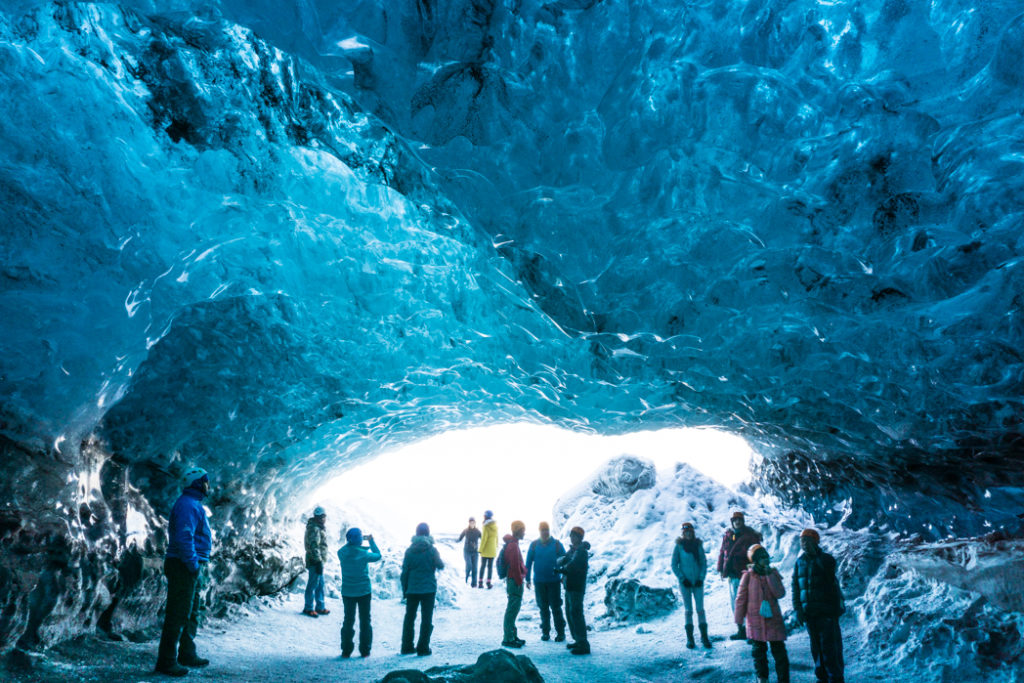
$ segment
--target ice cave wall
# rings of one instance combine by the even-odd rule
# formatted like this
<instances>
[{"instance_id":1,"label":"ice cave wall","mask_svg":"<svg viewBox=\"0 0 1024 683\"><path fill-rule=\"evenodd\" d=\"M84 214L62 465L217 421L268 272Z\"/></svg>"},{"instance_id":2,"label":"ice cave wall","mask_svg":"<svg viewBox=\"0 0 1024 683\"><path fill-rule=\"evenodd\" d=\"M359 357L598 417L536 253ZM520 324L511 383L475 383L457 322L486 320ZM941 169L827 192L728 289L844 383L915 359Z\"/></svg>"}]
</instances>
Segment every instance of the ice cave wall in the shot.
<instances>
[{"instance_id":1,"label":"ice cave wall","mask_svg":"<svg viewBox=\"0 0 1024 683\"><path fill-rule=\"evenodd\" d=\"M5 574L11 613L0 622L0 637L34 633L77 580L77 598L105 614L120 587L157 573L161 519L185 462L202 461L223 484L212 506L227 545L248 558L272 545L273 520L302 478L440 428L530 418L607 431L670 425L718 424L758 441L765 457L757 475L762 486L818 514L854 498L857 523L874 521L935 536L1017 527L1021 498L1021 112L1024 18L1015 2L603 2L190 2L103 4L20 2L0 12L0 161L3 352L0 356L4 558L29 557ZM235 597L275 586L254 560ZM121 561L133 529L148 541L136 573ZM51 540L58 550L45 559L32 549Z\"/></svg>"}]
</instances>

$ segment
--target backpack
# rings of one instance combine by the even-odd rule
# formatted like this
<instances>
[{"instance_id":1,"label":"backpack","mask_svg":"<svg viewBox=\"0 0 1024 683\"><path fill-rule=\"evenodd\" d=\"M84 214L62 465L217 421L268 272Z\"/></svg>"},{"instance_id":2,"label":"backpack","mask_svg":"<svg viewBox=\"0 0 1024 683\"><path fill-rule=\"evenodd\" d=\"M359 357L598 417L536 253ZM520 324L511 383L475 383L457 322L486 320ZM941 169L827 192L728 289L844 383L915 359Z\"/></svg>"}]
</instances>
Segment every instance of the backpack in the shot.
<instances>
[{"instance_id":1,"label":"backpack","mask_svg":"<svg viewBox=\"0 0 1024 683\"><path fill-rule=\"evenodd\" d=\"M499 579L506 579L508 576L508 571L509 567L507 557L506 559L507 543L498 555L496 562L496 571Z\"/></svg>"}]
</instances>

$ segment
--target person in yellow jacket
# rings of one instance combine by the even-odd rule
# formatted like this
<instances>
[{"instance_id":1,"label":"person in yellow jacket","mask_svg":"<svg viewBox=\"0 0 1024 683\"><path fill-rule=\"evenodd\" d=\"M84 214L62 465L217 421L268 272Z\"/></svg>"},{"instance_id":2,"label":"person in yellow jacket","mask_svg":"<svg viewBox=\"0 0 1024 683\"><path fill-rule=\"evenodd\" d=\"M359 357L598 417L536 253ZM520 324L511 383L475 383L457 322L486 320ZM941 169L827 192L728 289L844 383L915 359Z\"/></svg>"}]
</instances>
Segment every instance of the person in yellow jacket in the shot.
<instances>
[{"instance_id":1,"label":"person in yellow jacket","mask_svg":"<svg viewBox=\"0 0 1024 683\"><path fill-rule=\"evenodd\" d=\"M493 563L498 551L498 527L491 510L485 510L479 552L481 557L478 586L484 588L484 571L487 570L486 585L488 589L492 588Z\"/></svg>"}]
</instances>

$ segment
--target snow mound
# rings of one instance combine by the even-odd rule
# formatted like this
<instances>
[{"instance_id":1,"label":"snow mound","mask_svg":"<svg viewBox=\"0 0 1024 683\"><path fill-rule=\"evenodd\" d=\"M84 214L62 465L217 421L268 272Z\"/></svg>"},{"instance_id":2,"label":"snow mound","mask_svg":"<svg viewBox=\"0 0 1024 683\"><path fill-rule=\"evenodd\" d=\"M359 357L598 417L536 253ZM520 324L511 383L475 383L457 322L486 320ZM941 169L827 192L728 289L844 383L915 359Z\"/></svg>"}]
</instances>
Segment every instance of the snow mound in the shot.
<instances>
[{"instance_id":1,"label":"snow mound","mask_svg":"<svg viewBox=\"0 0 1024 683\"><path fill-rule=\"evenodd\" d=\"M628 622L644 622L665 616L676 609L678 601L672 588L651 588L634 579L614 579L607 582L605 589L605 604L609 616L616 620Z\"/></svg>"}]
</instances>

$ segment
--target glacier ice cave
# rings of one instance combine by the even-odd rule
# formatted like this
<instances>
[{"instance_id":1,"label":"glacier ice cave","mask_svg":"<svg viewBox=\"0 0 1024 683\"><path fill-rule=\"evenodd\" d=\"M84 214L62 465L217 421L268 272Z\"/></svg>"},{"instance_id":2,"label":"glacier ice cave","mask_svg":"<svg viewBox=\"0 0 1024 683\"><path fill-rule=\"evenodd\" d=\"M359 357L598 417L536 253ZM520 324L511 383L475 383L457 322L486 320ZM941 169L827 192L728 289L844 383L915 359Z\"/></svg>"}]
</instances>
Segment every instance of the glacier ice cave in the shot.
<instances>
[{"instance_id":1,"label":"glacier ice cave","mask_svg":"<svg viewBox=\"0 0 1024 683\"><path fill-rule=\"evenodd\" d=\"M0 653L28 679L69 642L98 635L141 641L158 626L166 520L183 469L199 462L219 485L208 504L218 536L206 604L213 616L282 591L303 570L291 535L310 481L324 481L389 449L451 430L524 421L607 435L674 427L713 427L745 438L757 453L748 484L732 498L708 482L690 490L669 476L648 510L644 491L593 489L561 501L565 521L584 508L611 531L610 508L645 519L701 497L722 516L739 503L828 529L851 603L847 631L864 671L898 666L902 681L1024 681L1024 10L1019 0L127 0L118 3L5 0L0 18ZM765 535L779 557L790 557L789 528L766 513ZM604 572L658 582L664 573L607 559ZM677 680L640 664L621 680ZM480 476L500 479L503 463L486 462ZM574 680L541 665L545 681Z\"/></svg>"}]
</instances>

